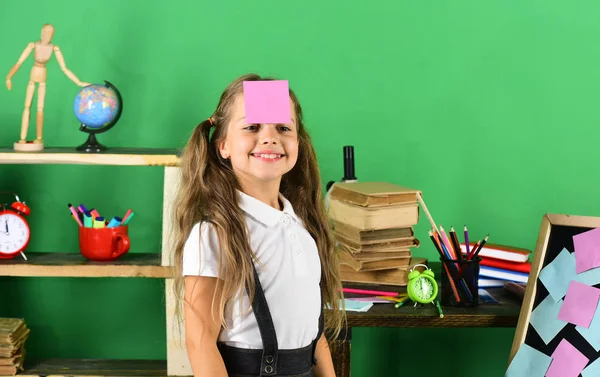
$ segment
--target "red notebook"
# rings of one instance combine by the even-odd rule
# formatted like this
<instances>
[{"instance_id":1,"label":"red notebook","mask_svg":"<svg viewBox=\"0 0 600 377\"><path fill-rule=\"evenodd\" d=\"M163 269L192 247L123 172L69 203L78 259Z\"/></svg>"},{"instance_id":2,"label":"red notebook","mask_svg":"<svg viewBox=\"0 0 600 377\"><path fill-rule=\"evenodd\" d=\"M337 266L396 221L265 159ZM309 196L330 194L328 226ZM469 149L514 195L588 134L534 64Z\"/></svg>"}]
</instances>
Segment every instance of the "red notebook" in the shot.
<instances>
[{"instance_id":1,"label":"red notebook","mask_svg":"<svg viewBox=\"0 0 600 377\"><path fill-rule=\"evenodd\" d=\"M482 257L480 264L486 266L498 268L508 270L519 272L530 273L531 269L531 262L527 262L519 263L502 260L488 257Z\"/></svg>"},{"instance_id":2,"label":"red notebook","mask_svg":"<svg viewBox=\"0 0 600 377\"><path fill-rule=\"evenodd\" d=\"M481 250L477 256L486 257L498 259L506 261L521 263L528 262L530 256L532 252L526 249L511 246L496 244L486 243ZM463 242L460 245L462 254L466 254L466 248ZM471 248L475 245L470 243L470 251L472 252Z\"/></svg>"}]
</instances>

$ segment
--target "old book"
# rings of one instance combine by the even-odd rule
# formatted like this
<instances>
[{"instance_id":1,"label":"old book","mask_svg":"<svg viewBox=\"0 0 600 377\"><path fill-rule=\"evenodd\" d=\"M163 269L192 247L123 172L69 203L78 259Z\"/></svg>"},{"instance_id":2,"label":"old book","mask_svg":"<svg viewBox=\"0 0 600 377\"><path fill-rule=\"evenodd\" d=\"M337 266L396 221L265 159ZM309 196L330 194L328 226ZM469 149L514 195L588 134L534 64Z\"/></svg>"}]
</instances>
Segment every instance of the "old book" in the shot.
<instances>
[{"instance_id":1,"label":"old book","mask_svg":"<svg viewBox=\"0 0 600 377\"><path fill-rule=\"evenodd\" d=\"M0 375L5 376L9 376L16 375L18 372L23 370L22 366L14 366L0 365Z\"/></svg>"},{"instance_id":2,"label":"old book","mask_svg":"<svg viewBox=\"0 0 600 377\"><path fill-rule=\"evenodd\" d=\"M19 353L23 348L27 338L25 337L19 341L15 344L9 345L0 344L0 357L13 357L19 354ZM28 335L29 331L27 334Z\"/></svg>"},{"instance_id":3,"label":"old book","mask_svg":"<svg viewBox=\"0 0 600 377\"><path fill-rule=\"evenodd\" d=\"M418 264L427 264L427 258L412 258L408 266L399 268L376 271L355 271L352 267L345 265L340 265L340 273L342 282L375 284L380 285L385 285L406 286L408 282L408 273L412 267ZM425 267L419 266L415 270L423 271Z\"/></svg>"},{"instance_id":4,"label":"old book","mask_svg":"<svg viewBox=\"0 0 600 377\"><path fill-rule=\"evenodd\" d=\"M410 256L367 260L360 260L354 257L351 253L342 250L339 254L340 262L343 265L351 266L355 271L372 271L392 269L408 266L410 262L411 258Z\"/></svg>"},{"instance_id":5,"label":"old book","mask_svg":"<svg viewBox=\"0 0 600 377\"><path fill-rule=\"evenodd\" d=\"M25 330L26 326L24 320L20 318L0 318L0 343L7 344L12 344L16 339L20 337L21 333Z\"/></svg>"},{"instance_id":6,"label":"old book","mask_svg":"<svg viewBox=\"0 0 600 377\"><path fill-rule=\"evenodd\" d=\"M388 251L380 252L381 251L373 252L366 252L352 253L353 258L361 261L378 260L392 258L408 258L412 257L412 253L409 248L405 250L396 251L386 252Z\"/></svg>"},{"instance_id":7,"label":"old book","mask_svg":"<svg viewBox=\"0 0 600 377\"><path fill-rule=\"evenodd\" d=\"M19 352L17 355L10 357L4 358L6 357L0 357L0 366L10 366L22 364L23 359L24 357L23 353Z\"/></svg>"},{"instance_id":8,"label":"old book","mask_svg":"<svg viewBox=\"0 0 600 377\"><path fill-rule=\"evenodd\" d=\"M405 247L397 248L379 248L373 249L367 248L369 249L358 248L356 249L342 243L338 243L338 245L342 245L346 248L353 254L358 255L360 254L363 255L367 253L377 253L381 254L394 253L410 251L410 248Z\"/></svg>"},{"instance_id":9,"label":"old book","mask_svg":"<svg viewBox=\"0 0 600 377\"><path fill-rule=\"evenodd\" d=\"M376 208L364 207L337 200L332 199L329 204L328 213L329 217L335 221L349 225L362 230L367 230L391 228L401 228L416 225L419 219L419 207L417 203L411 204L403 204Z\"/></svg>"},{"instance_id":10,"label":"old book","mask_svg":"<svg viewBox=\"0 0 600 377\"><path fill-rule=\"evenodd\" d=\"M417 196L418 190L402 186L387 182L362 182L347 182L335 183L332 187L330 193L331 199L346 201L360 206L369 207L373 207L413 203L418 201Z\"/></svg>"},{"instance_id":11,"label":"old book","mask_svg":"<svg viewBox=\"0 0 600 377\"><path fill-rule=\"evenodd\" d=\"M19 366L23 365L25 354L25 349L23 345L21 345L21 346L15 355L8 357L0 357L0 365L7 366L5 365L14 366Z\"/></svg>"},{"instance_id":12,"label":"old book","mask_svg":"<svg viewBox=\"0 0 600 377\"><path fill-rule=\"evenodd\" d=\"M360 243L378 242L381 240L389 240L391 241L408 237L414 237L414 231L412 226L399 228L389 228L370 230L362 230L340 222L332 221L333 228L335 232L355 242Z\"/></svg>"},{"instance_id":13,"label":"old book","mask_svg":"<svg viewBox=\"0 0 600 377\"><path fill-rule=\"evenodd\" d=\"M382 249L395 249L414 248L418 248L420 244L419 240L413 237L408 237L403 239L399 239L391 241L387 240L384 240L380 242L358 243L351 240L341 235L334 231L333 233L336 240L346 245L351 248L355 249L359 249L362 251L376 251Z\"/></svg>"}]
</instances>

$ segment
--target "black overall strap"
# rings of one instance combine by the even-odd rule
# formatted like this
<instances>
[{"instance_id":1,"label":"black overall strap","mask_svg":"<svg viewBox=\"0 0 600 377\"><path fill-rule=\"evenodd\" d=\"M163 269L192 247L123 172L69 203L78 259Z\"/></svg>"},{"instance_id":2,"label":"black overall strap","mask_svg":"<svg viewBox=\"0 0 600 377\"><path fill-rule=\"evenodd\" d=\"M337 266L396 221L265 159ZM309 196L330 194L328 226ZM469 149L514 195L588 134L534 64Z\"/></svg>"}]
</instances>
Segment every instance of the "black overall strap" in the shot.
<instances>
[{"instance_id":1,"label":"black overall strap","mask_svg":"<svg viewBox=\"0 0 600 377\"><path fill-rule=\"evenodd\" d=\"M278 346L276 334L270 311L256 270L252 262L255 284L255 293L252 301L252 305L262 339L263 347L261 362L260 376L269 376L276 375L277 371L278 350ZM249 294L249 287L246 286L247 293Z\"/></svg>"},{"instance_id":2,"label":"black overall strap","mask_svg":"<svg viewBox=\"0 0 600 377\"><path fill-rule=\"evenodd\" d=\"M312 359L313 365L317 365L317 360L315 356L316 347L318 342L319 341L324 329L324 315L322 289L321 283L319 283L320 293L320 312L317 335L312 345ZM314 241L316 245L318 245L317 238L312 232L309 232Z\"/></svg>"},{"instance_id":3,"label":"black overall strap","mask_svg":"<svg viewBox=\"0 0 600 377\"><path fill-rule=\"evenodd\" d=\"M316 359L315 355L317 344L320 339L324 329L324 315L323 302L322 291L321 293L321 297L320 314L319 319L317 336L313 342L312 349L312 356L313 364L316 365L318 360Z\"/></svg>"}]
</instances>

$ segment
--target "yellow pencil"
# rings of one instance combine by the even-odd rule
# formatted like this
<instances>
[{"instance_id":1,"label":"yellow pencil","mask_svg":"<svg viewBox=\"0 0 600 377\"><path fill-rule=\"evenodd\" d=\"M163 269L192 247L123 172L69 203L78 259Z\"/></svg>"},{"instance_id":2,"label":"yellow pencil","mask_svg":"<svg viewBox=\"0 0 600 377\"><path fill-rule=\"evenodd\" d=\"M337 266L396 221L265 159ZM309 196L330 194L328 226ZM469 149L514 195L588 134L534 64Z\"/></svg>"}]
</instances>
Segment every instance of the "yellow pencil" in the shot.
<instances>
[{"instance_id":1,"label":"yellow pencil","mask_svg":"<svg viewBox=\"0 0 600 377\"><path fill-rule=\"evenodd\" d=\"M395 308L398 308L404 304L404 303L409 301L409 297L406 297L404 298L400 301L395 304Z\"/></svg>"},{"instance_id":2,"label":"yellow pencil","mask_svg":"<svg viewBox=\"0 0 600 377\"><path fill-rule=\"evenodd\" d=\"M401 295L403 296L395 297L381 296L377 296L375 297L391 301L398 302L399 302L403 300L408 296L405 295Z\"/></svg>"}]
</instances>

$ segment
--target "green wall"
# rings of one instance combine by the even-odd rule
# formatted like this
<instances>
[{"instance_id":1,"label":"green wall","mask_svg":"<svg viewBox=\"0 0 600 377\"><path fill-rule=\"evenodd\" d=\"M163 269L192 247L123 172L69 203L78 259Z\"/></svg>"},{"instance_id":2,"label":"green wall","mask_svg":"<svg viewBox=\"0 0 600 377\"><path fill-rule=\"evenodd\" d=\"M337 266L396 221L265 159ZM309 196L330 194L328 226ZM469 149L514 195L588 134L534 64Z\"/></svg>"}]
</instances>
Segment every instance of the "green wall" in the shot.
<instances>
[{"instance_id":1,"label":"green wall","mask_svg":"<svg viewBox=\"0 0 600 377\"><path fill-rule=\"evenodd\" d=\"M221 2L177 1L66 1L33 1L4 3L0 15L0 72L7 73L29 41L37 39L43 22L56 25L55 43L60 45L69 68L83 81L112 81L124 95L125 107L119 125L98 139L109 146L180 147L193 127L212 112L221 91L232 78L249 71L288 79L304 105L307 125L314 139L324 181L342 178L342 145L355 145L357 177L362 180L386 180L421 189L435 220L446 226L468 224L473 239L490 233L490 241L534 248L543 213L600 214L595 194L600 181L596 172L600 117L597 106L600 83L597 1L480 1L468 0L415 2L397 1L360 2L356 1L225 1ZM163 281L147 279L116 279L0 278L0 315L24 316L33 331L28 343L29 357L165 358ZM67 212L66 203L84 203L116 216L131 208L137 213L131 224L132 252L157 252L160 246L162 177L160 168L69 166L1 166L0 190L16 191L31 205L32 251L77 252L76 227ZM404 376L422 372L450 376L503 376L514 329L355 329L351 364L354 377L378 375ZM45 140L48 146L76 146L85 140L70 109L77 89L61 72L55 59L49 65ZM13 80L13 92L0 88L0 145L9 146L17 139L30 59ZM435 259L436 253L427 240L428 221L423 215L416 230L424 245L414 253ZM458 348L467 362L455 363Z\"/></svg>"}]
</instances>

